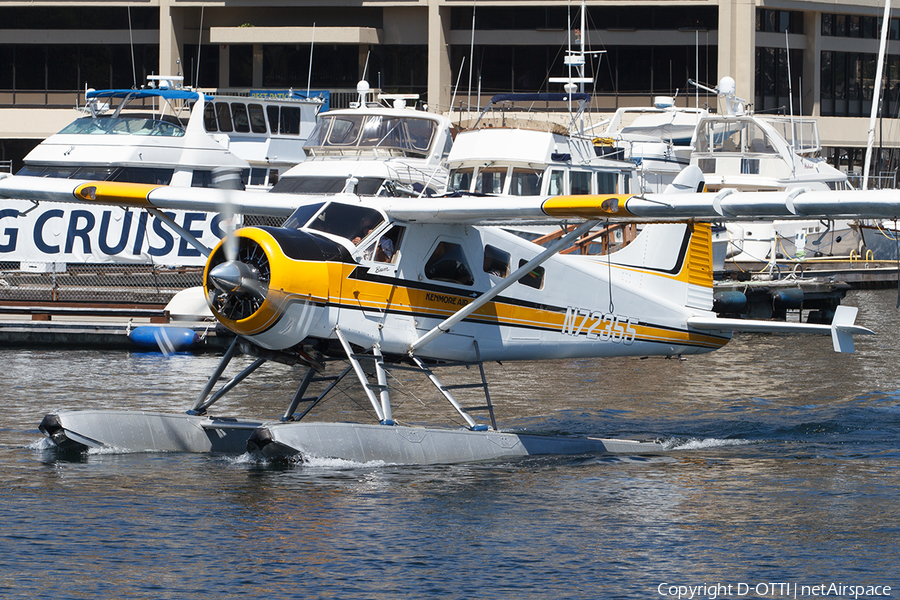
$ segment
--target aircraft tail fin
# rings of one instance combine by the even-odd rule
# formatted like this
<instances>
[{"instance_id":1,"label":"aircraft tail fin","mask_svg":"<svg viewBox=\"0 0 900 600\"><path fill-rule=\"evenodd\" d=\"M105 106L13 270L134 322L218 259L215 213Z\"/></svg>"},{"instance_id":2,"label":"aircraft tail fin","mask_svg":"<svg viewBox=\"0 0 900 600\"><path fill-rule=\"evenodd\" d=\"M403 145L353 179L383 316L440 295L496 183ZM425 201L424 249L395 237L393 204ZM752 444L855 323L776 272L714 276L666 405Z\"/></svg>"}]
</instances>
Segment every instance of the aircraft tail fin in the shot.
<instances>
[{"instance_id":1,"label":"aircraft tail fin","mask_svg":"<svg viewBox=\"0 0 900 600\"><path fill-rule=\"evenodd\" d=\"M690 165L677 174L672 183L667 186L664 193L702 193L706 191L705 181L703 173L699 167L695 165Z\"/></svg>"},{"instance_id":2,"label":"aircraft tail fin","mask_svg":"<svg viewBox=\"0 0 900 600\"><path fill-rule=\"evenodd\" d=\"M703 310L712 310L713 300L712 237L710 223L667 223L645 225L640 234L626 247L610 256L610 263L620 266L619 277L623 281L686 306Z\"/></svg>"}]
</instances>

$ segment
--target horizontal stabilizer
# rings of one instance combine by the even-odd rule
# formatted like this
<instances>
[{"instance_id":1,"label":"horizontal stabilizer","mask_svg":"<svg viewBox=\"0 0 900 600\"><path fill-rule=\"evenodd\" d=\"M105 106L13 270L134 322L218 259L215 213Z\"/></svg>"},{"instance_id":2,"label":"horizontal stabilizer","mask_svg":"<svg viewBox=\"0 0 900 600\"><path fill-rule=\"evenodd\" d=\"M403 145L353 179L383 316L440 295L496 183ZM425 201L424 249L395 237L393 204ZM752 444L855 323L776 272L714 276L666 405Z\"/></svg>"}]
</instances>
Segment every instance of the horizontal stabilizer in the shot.
<instances>
[{"instance_id":1,"label":"horizontal stabilizer","mask_svg":"<svg viewBox=\"0 0 900 600\"><path fill-rule=\"evenodd\" d=\"M687 324L694 329L738 332L777 333L790 333L831 335L835 352L851 353L855 351L852 335L857 334L875 334L871 329L854 325L858 308L840 305L835 312L835 316L831 325L826 325L742 319L731 319L711 317L688 317Z\"/></svg>"}]
</instances>

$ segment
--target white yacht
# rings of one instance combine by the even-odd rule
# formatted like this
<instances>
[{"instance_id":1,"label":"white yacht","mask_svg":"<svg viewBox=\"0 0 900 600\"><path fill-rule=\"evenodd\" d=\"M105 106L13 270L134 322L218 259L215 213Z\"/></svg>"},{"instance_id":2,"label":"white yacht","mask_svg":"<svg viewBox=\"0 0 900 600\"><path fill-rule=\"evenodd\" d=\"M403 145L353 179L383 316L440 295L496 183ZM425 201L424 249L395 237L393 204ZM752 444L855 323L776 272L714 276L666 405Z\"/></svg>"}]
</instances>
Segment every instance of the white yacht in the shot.
<instances>
[{"instance_id":1,"label":"white yacht","mask_svg":"<svg viewBox=\"0 0 900 600\"><path fill-rule=\"evenodd\" d=\"M155 86L138 89L89 90L80 116L60 131L43 141L24 158L25 166L17 175L155 183L177 186L216 187L213 171L239 172L243 187L263 189L277 182L278 176L305 158L302 146L314 127L323 100L313 99L212 95L180 87L180 77L150 77ZM232 180L230 187L240 186Z\"/></svg>"},{"instance_id":2,"label":"white yacht","mask_svg":"<svg viewBox=\"0 0 900 600\"><path fill-rule=\"evenodd\" d=\"M100 180L180 186L269 190L283 173L304 159L303 143L314 128L316 116L325 101L308 99L214 95L181 87L181 78L156 76L142 89L89 90L79 116L62 130L43 141L26 156L17 176ZM84 207L48 202L4 201L4 225L18 228L16 239L0 251L0 262L19 262L22 270L64 270L67 263L112 263L199 266L205 263L199 251L182 243L155 218L114 207ZM214 245L223 234L219 215L189 211L174 211L166 215L177 226L192 230L208 246Z\"/></svg>"},{"instance_id":3,"label":"white yacht","mask_svg":"<svg viewBox=\"0 0 900 600\"><path fill-rule=\"evenodd\" d=\"M537 94L497 94L471 126L458 133L449 156L450 170L448 193L464 195L491 195L511 197L580 194L628 193L635 192L636 169L633 162L598 156L591 136L572 134L565 126L534 116L512 116L503 111L496 117L488 117L495 106L512 106L515 102L533 104L556 103L577 104L575 112L569 115L575 124L590 98L588 94L541 93ZM536 225L532 227L516 227L516 233L537 240L548 234L557 236L559 228ZM633 227L616 227L602 245L626 243L634 233Z\"/></svg>"},{"instance_id":4,"label":"white yacht","mask_svg":"<svg viewBox=\"0 0 900 600\"><path fill-rule=\"evenodd\" d=\"M442 192L446 185L448 172L447 161L453 143L449 119L441 115L406 106L408 101L417 99L418 95L381 95L378 100L391 103L387 106L379 102L369 102L369 85L363 79L358 85L359 101L349 108L322 113L304 145L306 159L284 174L272 191L276 193L311 194L331 194L350 192L363 196L407 196L414 197Z\"/></svg>"},{"instance_id":5,"label":"white yacht","mask_svg":"<svg viewBox=\"0 0 900 600\"><path fill-rule=\"evenodd\" d=\"M724 98L727 109L725 114L708 114L699 119L692 142L690 164L698 166L704 175L708 190L715 192L728 188L740 191L787 191L803 188L809 190L842 190L851 189L847 176L818 156L821 150L816 120L746 113L744 100L735 96L733 79L726 77L721 80L715 92ZM823 222L818 220L740 223L727 223L714 242L728 241L727 257L737 262L765 262L780 258L844 255L856 248L857 242L848 221Z\"/></svg>"},{"instance_id":6,"label":"white yacht","mask_svg":"<svg viewBox=\"0 0 900 600\"><path fill-rule=\"evenodd\" d=\"M642 191L661 190L674 181L675 177L690 163L691 145L698 121L709 113L704 108L676 107L674 97L660 96L655 98L653 107L623 107L618 109L609 120L602 136L594 139L594 143L601 155L628 160L636 164Z\"/></svg>"}]
</instances>

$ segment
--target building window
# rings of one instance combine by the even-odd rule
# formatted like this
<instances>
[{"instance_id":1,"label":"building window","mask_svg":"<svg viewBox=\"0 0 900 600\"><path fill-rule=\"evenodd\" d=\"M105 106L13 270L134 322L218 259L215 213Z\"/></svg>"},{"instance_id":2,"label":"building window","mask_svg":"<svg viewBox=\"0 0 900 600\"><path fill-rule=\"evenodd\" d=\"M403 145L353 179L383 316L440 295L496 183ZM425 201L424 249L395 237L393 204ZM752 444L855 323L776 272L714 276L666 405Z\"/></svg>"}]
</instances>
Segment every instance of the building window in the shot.
<instances>
[{"instance_id":1,"label":"building window","mask_svg":"<svg viewBox=\"0 0 900 600\"><path fill-rule=\"evenodd\" d=\"M789 11L758 8L756 12L756 30L763 32L792 33L803 34L803 13L799 11Z\"/></svg>"},{"instance_id":2,"label":"building window","mask_svg":"<svg viewBox=\"0 0 900 600\"><path fill-rule=\"evenodd\" d=\"M880 39L882 18L873 16L848 15L823 13L821 23L821 35L829 37L844 37L868 39ZM894 40L900 39L900 19L894 18L890 20L889 39Z\"/></svg>"}]
</instances>

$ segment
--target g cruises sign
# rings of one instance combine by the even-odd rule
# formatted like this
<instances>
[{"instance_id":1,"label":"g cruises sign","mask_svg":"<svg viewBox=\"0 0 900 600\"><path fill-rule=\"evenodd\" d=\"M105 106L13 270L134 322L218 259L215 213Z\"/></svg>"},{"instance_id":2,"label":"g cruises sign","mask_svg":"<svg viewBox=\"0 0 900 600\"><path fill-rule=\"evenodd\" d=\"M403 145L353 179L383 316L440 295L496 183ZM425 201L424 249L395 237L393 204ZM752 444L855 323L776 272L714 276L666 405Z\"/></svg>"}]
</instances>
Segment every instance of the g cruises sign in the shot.
<instances>
[{"instance_id":1,"label":"g cruises sign","mask_svg":"<svg viewBox=\"0 0 900 600\"><path fill-rule=\"evenodd\" d=\"M77 263L150 263L168 266L203 266L206 258L194 247L187 243L159 219L142 210L113 207L85 207L62 203L42 202L36 207L29 201L10 200L0 204L0 261L56 262ZM165 211L176 223L193 234L206 246L212 248L225 235L220 214L186 211Z\"/></svg>"}]
</instances>

